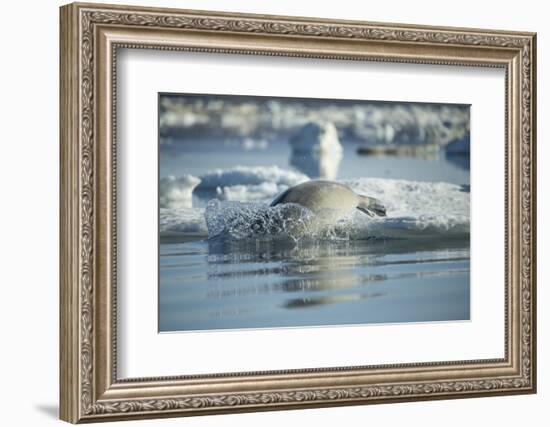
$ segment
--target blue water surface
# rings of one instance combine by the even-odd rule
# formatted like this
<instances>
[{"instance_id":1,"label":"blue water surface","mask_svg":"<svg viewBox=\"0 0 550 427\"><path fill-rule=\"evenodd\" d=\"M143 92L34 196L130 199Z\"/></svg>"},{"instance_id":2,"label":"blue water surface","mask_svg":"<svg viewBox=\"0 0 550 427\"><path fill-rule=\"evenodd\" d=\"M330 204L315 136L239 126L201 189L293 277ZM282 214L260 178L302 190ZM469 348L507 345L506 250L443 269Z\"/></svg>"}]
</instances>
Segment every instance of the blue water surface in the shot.
<instances>
[{"instance_id":1,"label":"blue water surface","mask_svg":"<svg viewBox=\"0 0 550 427\"><path fill-rule=\"evenodd\" d=\"M235 241L180 236L160 239L159 331L164 332L253 328L269 328L407 322L470 320L470 247L468 238L448 238L376 240L322 241L255 240ZM160 176L190 174L199 176L215 167L223 169L239 166L277 166L288 169L293 168L289 144L270 144L262 150L246 151L219 141L208 140L195 143L160 144ZM412 157L370 157L358 155L354 144L344 144L344 157L338 169L338 180L360 177L377 177L455 183L469 188L469 159L447 157L441 153L426 158ZM208 201L194 195L193 206L204 207Z\"/></svg>"}]
</instances>

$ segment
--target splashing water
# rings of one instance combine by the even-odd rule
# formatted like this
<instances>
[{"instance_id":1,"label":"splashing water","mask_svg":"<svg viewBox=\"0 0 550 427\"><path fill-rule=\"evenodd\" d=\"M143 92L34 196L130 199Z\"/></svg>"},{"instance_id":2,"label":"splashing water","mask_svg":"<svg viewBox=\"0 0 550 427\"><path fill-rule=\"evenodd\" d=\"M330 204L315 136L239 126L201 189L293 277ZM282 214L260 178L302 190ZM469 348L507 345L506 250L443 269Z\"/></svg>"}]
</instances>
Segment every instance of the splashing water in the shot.
<instances>
[{"instance_id":1,"label":"splashing water","mask_svg":"<svg viewBox=\"0 0 550 427\"><path fill-rule=\"evenodd\" d=\"M314 212L300 205L291 203L271 207L266 204L259 203L221 202L213 199L207 206L205 215L209 238L227 238L236 240L252 238L257 239L267 238L272 239L290 239L297 241L306 239L329 240L346 240L350 238L349 225L352 221L353 215L346 216L335 222L331 222L332 214L329 210L325 212Z\"/></svg>"}]
</instances>

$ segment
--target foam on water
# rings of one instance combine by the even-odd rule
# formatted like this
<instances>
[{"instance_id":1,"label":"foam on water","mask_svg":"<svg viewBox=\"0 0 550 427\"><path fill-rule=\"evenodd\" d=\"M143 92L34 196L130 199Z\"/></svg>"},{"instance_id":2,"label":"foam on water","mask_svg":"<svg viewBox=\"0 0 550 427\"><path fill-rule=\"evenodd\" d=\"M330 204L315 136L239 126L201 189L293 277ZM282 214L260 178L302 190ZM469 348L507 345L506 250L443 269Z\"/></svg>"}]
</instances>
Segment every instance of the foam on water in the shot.
<instances>
[{"instance_id":1,"label":"foam on water","mask_svg":"<svg viewBox=\"0 0 550 427\"><path fill-rule=\"evenodd\" d=\"M161 233L199 234L213 238L247 239L256 238L329 239L352 239L440 237L459 237L468 238L470 225L470 194L460 186L447 183L437 183L384 179L362 178L344 182L358 193L378 198L384 203L387 209L387 216L371 218L355 209L338 221L329 222L325 219L331 215L315 213L298 205L289 204L269 207L267 202L243 202L211 200L205 209L160 209L160 225Z\"/></svg>"}]
</instances>

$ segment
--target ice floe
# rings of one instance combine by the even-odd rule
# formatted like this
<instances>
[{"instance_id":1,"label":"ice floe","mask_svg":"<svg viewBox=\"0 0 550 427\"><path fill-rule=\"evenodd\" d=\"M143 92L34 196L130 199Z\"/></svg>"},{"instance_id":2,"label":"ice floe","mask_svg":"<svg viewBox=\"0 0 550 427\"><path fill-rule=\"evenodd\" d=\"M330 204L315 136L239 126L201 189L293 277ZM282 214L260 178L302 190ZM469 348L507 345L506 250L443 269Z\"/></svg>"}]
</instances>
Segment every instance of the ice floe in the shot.
<instances>
[{"instance_id":1,"label":"ice floe","mask_svg":"<svg viewBox=\"0 0 550 427\"><path fill-rule=\"evenodd\" d=\"M213 238L225 237L234 239L251 238L267 238L290 237L294 239L312 238L327 239L415 238L430 237L453 237L468 238L470 226L470 195L466 188L454 184L371 178L362 178L353 180L343 181L357 193L379 198L387 207L387 217L379 218L370 218L357 210L350 211L347 217L335 224L329 226L316 220L314 213L297 205L280 205L270 208L267 203L257 202L244 202L212 200L205 209L190 208L170 209L161 209L160 232L165 234L176 233L185 233L199 234Z\"/></svg>"}]
</instances>

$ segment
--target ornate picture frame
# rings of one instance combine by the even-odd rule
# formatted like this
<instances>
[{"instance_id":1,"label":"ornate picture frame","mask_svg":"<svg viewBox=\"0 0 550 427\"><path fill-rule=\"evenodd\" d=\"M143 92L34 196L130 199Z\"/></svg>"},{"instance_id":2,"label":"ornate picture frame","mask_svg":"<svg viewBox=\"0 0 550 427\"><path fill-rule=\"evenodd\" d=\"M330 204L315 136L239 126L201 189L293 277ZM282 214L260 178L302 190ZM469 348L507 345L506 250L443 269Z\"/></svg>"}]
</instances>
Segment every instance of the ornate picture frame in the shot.
<instances>
[{"instance_id":1,"label":"ornate picture frame","mask_svg":"<svg viewBox=\"0 0 550 427\"><path fill-rule=\"evenodd\" d=\"M71 423L299 408L530 393L536 392L536 115L536 35L532 33L314 19L76 3L61 7L60 120L61 153L60 258L60 418ZM117 379L117 312L116 155L116 61L119 48L165 50L407 63L492 67L503 68L506 74L505 103L506 107L505 216L505 328L504 357L500 359L361 366L155 378Z\"/></svg>"}]
</instances>

